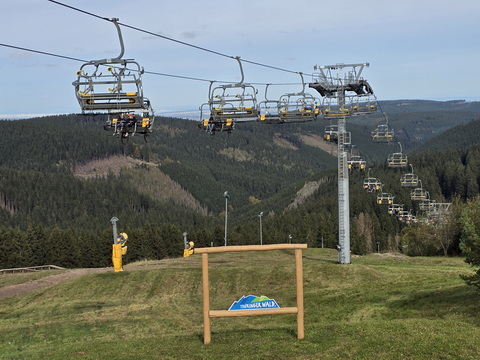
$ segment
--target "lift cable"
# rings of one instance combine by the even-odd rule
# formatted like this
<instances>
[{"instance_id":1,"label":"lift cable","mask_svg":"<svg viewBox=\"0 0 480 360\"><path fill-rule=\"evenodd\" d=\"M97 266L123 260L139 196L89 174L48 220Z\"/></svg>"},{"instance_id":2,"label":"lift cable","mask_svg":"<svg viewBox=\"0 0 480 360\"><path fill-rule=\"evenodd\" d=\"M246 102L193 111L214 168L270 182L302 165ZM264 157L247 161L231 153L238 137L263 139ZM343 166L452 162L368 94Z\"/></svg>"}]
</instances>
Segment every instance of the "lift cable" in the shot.
<instances>
[{"instance_id":1,"label":"lift cable","mask_svg":"<svg viewBox=\"0 0 480 360\"><path fill-rule=\"evenodd\" d=\"M11 48L24 51L36 53L65 59L77 61L82 62L88 62L87 60L61 55L55 54L50 52L46 52L32 49L21 47L11 45L2 43L0 43L0 46Z\"/></svg>"},{"instance_id":2,"label":"lift cable","mask_svg":"<svg viewBox=\"0 0 480 360\"><path fill-rule=\"evenodd\" d=\"M189 43L146 30L141 28L118 22L119 25L150 35L174 42L197 49L203 51L208 52L220 56L232 59L236 59L239 57L229 55ZM64 4L55 0L48 0L48 1L91 16L104 20L108 21L112 21L111 19L104 17L98 15L69 5ZM299 72L286 69L261 63L249 60L241 59L241 61L254 65L268 68L276 70L290 73L299 74ZM306 75L313 76L312 74L308 74Z\"/></svg>"},{"instance_id":3,"label":"lift cable","mask_svg":"<svg viewBox=\"0 0 480 360\"><path fill-rule=\"evenodd\" d=\"M29 48L11 45L10 44L0 43L0 46L14 49L29 52L60 58L70 60L86 63L89 61L87 60L73 57L57 54L50 52L42 51ZM188 80L207 82L217 82L217 80L213 80L194 77L181 75L177 75L145 70L144 73L146 74L160 76L176 78ZM271 85L280 86L293 85L297 85L297 83L261 83L251 83L257 85ZM220 81L224 83L230 83L227 81Z\"/></svg>"}]
</instances>

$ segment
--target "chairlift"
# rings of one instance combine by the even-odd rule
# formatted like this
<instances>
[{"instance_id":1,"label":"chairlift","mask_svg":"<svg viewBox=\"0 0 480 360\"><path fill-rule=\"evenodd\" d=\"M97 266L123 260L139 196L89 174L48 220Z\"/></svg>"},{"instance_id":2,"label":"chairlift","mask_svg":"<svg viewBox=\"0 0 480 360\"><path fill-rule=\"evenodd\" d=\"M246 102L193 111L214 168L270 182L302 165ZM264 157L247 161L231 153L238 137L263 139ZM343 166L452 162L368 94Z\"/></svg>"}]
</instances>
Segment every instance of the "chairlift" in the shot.
<instances>
[{"instance_id":1,"label":"chairlift","mask_svg":"<svg viewBox=\"0 0 480 360\"><path fill-rule=\"evenodd\" d=\"M410 194L411 200L418 201L422 201L429 200L429 192L422 188L422 184L420 179L419 181L419 187L415 188L416 189L411 190Z\"/></svg>"},{"instance_id":2,"label":"chairlift","mask_svg":"<svg viewBox=\"0 0 480 360\"><path fill-rule=\"evenodd\" d=\"M357 96L353 98L353 102L351 110L352 110L352 115L357 116L355 115L360 115L369 114L377 111L377 101L375 95L371 94L367 94L366 98L362 96Z\"/></svg>"},{"instance_id":3,"label":"chairlift","mask_svg":"<svg viewBox=\"0 0 480 360\"><path fill-rule=\"evenodd\" d=\"M377 191L381 190L382 186L380 179L376 178L370 176L370 171L371 169L369 167L367 176L363 181L363 188L368 192L377 192Z\"/></svg>"},{"instance_id":4,"label":"chairlift","mask_svg":"<svg viewBox=\"0 0 480 360\"><path fill-rule=\"evenodd\" d=\"M224 122L230 119L242 121L257 121L258 113L256 98L256 91L253 86L241 83L239 84L232 84L220 85L214 88L213 88L209 102L211 117L216 121Z\"/></svg>"},{"instance_id":5,"label":"chairlift","mask_svg":"<svg viewBox=\"0 0 480 360\"><path fill-rule=\"evenodd\" d=\"M428 200L429 196L429 192L421 188L416 188L412 190L410 194L411 200L418 201Z\"/></svg>"},{"instance_id":6,"label":"chairlift","mask_svg":"<svg viewBox=\"0 0 480 360\"><path fill-rule=\"evenodd\" d=\"M132 110L144 109L145 102L141 80L141 76L142 70L137 62L130 60L121 60L108 62L99 60L83 64L77 72L77 80L73 82L77 99L79 103L83 113L99 113L124 112ZM106 72L100 67L107 66Z\"/></svg>"},{"instance_id":7,"label":"chairlift","mask_svg":"<svg viewBox=\"0 0 480 360\"><path fill-rule=\"evenodd\" d=\"M352 115L358 115L369 114L377 111L377 101L376 97L373 92L373 90L369 84L365 79L361 79L355 84L350 84L356 95L352 98Z\"/></svg>"},{"instance_id":8,"label":"chairlift","mask_svg":"<svg viewBox=\"0 0 480 360\"><path fill-rule=\"evenodd\" d=\"M365 170L366 165L366 161L359 155L351 155L350 159L347 161L347 165L349 170Z\"/></svg>"},{"instance_id":9,"label":"chairlift","mask_svg":"<svg viewBox=\"0 0 480 360\"><path fill-rule=\"evenodd\" d=\"M114 114L109 114L108 117L107 123L104 127L105 130L113 130L113 135L121 138L122 143L125 144L129 141L127 140L136 134L143 135L146 143L148 138L152 131L151 128L154 120L154 116L153 112L145 111L143 112L133 112Z\"/></svg>"},{"instance_id":10,"label":"chairlift","mask_svg":"<svg viewBox=\"0 0 480 360\"><path fill-rule=\"evenodd\" d=\"M338 102L337 98L324 97L322 100L321 110L323 117L328 118L342 117L351 115L350 111L349 106Z\"/></svg>"},{"instance_id":11,"label":"chairlift","mask_svg":"<svg viewBox=\"0 0 480 360\"><path fill-rule=\"evenodd\" d=\"M353 149L354 145L352 145L350 158L347 162L347 166L349 170L365 170L366 164L366 160L365 162L364 158L359 155L353 155Z\"/></svg>"},{"instance_id":12,"label":"chairlift","mask_svg":"<svg viewBox=\"0 0 480 360\"><path fill-rule=\"evenodd\" d=\"M305 93L305 84L302 72L299 73L302 83L302 90L297 93L289 93L282 95L278 103L278 113L281 120L286 123L293 122L306 122L315 120L319 113L318 101L310 94Z\"/></svg>"},{"instance_id":13,"label":"chairlift","mask_svg":"<svg viewBox=\"0 0 480 360\"><path fill-rule=\"evenodd\" d=\"M400 152L390 154L387 159L387 166L391 168L406 167L408 159L406 154L402 153L402 147L400 142L398 142L398 143L400 147Z\"/></svg>"},{"instance_id":14,"label":"chairlift","mask_svg":"<svg viewBox=\"0 0 480 360\"><path fill-rule=\"evenodd\" d=\"M300 123L312 121L316 119L319 113L319 108L316 103L316 99L312 96L307 94L285 94L280 99L278 103L278 114L282 123Z\"/></svg>"},{"instance_id":15,"label":"chairlift","mask_svg":"<svg viewBox=\"0 0 480 360\"><path fill-rule=\"evenodd\" d=\"M279 124L284 123L284 120L280 118L279 113L279 101L275 100L269 99L267 95L269 84L267 84L265 88L265 100L258 103L258 108L259 116L258 121L263 124Z\"/></svg>"},{"instance_id":16,"label":"chairlift","mask_svg":"<svg viewBox=\"0 0 480 360\"><path fill-rule=\"evenodd\" d=\"M258 103L259 116L258 121L261 123L273 124L296 123L302 123L312 121L316 119L320 111L318 104L318 100L311 95L304 92L305 84L303 78L303 74L299 73L302 79L302 91L297 93L289 93L282 95L278 101L272 100L267 98L268 83L265 90L265 100Z\"/></svg>"},{"instance_id":17,"label":"chairlift","mask_svg":"<svg viewBox=\"0 0 480 360\"><path fill-rule=\"evenodd\" d=\"M141 76L144 71L136 61L129 59L122 59L124 52L124 44L117 18L109 19L116 27L121 49L119 55L115 58L89 61L81 66L77 73L77 79L72 83L75 89L75 94L83 114L106 114L109 118L105 129L116 128L112 122L114 118L119 118L123 114L136 113L137 118L142 117L142 126L136 126L133 133L128 132L124 134L132 134L139 132L148 135L151 131L154 120L154 112L148 99L144 96Z\"/></svg>"},{"instance_id":18,"label":"chairlift","mask_svg":"<svg viewBox=\"0 0 480 360\"><path fill-rule=\"evenodd\" d=\"M418 221L418 219L416 215L411 215L409 219L406 220L406 224L409 225L414 224L412 223L417 223Z\"/></svg>"},{"instance_id":19,"label":"chairlift","mask_svg":"<svg viewBox=\"0 0 480 360\"><path fill-rule=\"evenodd\" d=\"M217 131L226 131L230 133L233 129L236 122L244 122L257 121L259 115L256 96L257 91L252 85L244 83L244 76L243 69L240 57L236 57L240 68L241 76L241 81L237 83L223 84L213 87L214 81L210 82L208 103L200 105L200 122L198 126L204 129L211 134ZM209 114L207 115L206 107L208 107Z\"/></svg>"},{"instance_id":20,"label":"chairlift","mask_svg":"<svg viewBox=\"0 0 480 360\"><path fill-rule=\"evenodd\" d=\"M213 135L217 132L227 132L229 135L233 129L235 124L233 119L227 119L223 121L214 120L214 119L211 115L210 108L210 104L206 103L201 105L200 110L200 117L201 121L198 123L198 127L204 130L211 135Z\"/></svg>"},{"instance_id":21,"label":"chairlift","mask_svg":"<svg viewBox=\"0 0 480 360\"><path fill-rule=\"evenodd\" d=\"M411 211L403 210L404 211L400 211L397 215L397 217L401 222L408 223L408 225L411 221L413 217L413 216L411 213Z\"/></svg>"},{"instance_id":22,"label":"chairlift","mask_svg":"<svg viewBox=\"0 0 480 360\"><path fill-rule=\"evenodd\" d=\"M241 71L241 80L239 83L218 85L218 86L212 88L214 82L211 82L209 92L209 104L213 120L222 122L230 119L244 121L256 121L258 117L257 99L256 98L257 91L252 85L243 83L244 75L240 57L236 57Z\"/></svg>"},{"instance_id":23,"label":"chairlift","mask_svg":"<svg viewBox=\"0 0 480 360\"><path fill-rule=\"evenodd\" d=\"M402 187L417 187L419 182L419 177L413 173L413 168L412 164L409 164L412 170L411 173L406 173L401 176L400 181Z\"/></svg>"},{"instance_id":24,"label":"chairlift","mask_svg":"<svg viewBox=\"0 0 480 360\"><path fill-rule=\"evenodd\" d=\"M378 143L390 143L394 138L394 130L389 128L387 124L380 124L371 132L372 140L373 142Z\"/></svg>"},{"instance_id":25,"label":"chairlift","mask_svg":"<svg viewBox=\"0 0 480 360\"><path fill-rule=\"evenodd\" d=\"M390 193L384 192L383 190L383 186L382 186L380 191L381 191L377 196L377 204L382 205L389 205L393 204L394 196Z\"/></svg>"},{"instance_id":26,"label":"chairlift","mask_svg":"<svg viewBox=\"0 0 480 360\"><path fill-rule=\"evenodd\" d=\"M390 204L388 207L388 214L393 215L398 215L401 211L402 213L404 204Z\"/></svg>"},{"instance_id":27,"label":"chairlift","mask_svg":"<svg viewBox=\"0 0 480 360\"><path fill-rule=\"evenodd\" d=\"M378 143L388 143L392 141L394 137L394 133L393 130L389 129L387 124L380 124L371 132L372 140L373 142Z\"/></svg>"},{"instance_id":28,"label":"chairlift","mask_svg":"<svg viewBox=\"0 0 480 360\"><path fill-rule=\"evenodd\" d=\"M407 225L410 225L417 222L417 217L410 212L412 211L403 211L403 214L399 215L398 218L399 220Z\"/></svg>"},{"instance_id":29,"label":"chairlift","mask_svg":"<svg viewBox=\"0 0 480 360\"><path fill-rule=\"evenodd\" d=\"M332 142L338 143L338 125L336 125L330 124L325 127L324 134L324 140Z\"/></svg>"}]
</instances>

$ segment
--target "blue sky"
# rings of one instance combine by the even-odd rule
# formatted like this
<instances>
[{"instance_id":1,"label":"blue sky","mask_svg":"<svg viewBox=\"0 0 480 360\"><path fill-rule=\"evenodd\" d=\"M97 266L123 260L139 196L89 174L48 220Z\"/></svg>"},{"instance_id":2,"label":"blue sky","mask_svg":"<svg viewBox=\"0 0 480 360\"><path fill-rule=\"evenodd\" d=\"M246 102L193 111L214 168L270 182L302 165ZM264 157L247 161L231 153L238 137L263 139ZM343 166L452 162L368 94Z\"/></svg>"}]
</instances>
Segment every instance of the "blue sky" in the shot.
<instances>
[{"instance_id":1,"label":"blue sky","mask_svg":"<svg viewBox=\"0 0 480 360\"><path fill-rule=\"evenodd\" d=\"M151 1L145 0L65 0L61 2L107 18L119 18L122 23L234 57L307 74L314 73L313 66L341 63L369 63L363 74L372 86L379 100L402 99L431 99L438 100L461 99L480 102L480 93L476 87L480 80L477 68L480 63L480 1L406 0L401 1L369 0L358 1L290 0L204 0ZM88 60L115 57L120 52L115 29L110 22L69 9L46 0L16 0L1 3L2 27L0 43ZM22 115L75 113L80 111L72 84L82 63L0 46L0 119ZM240 80L239 66L234 59L217 55L127 28L122 27L126 51L124 58L135 59L148 71L211 80L236 82ZM208 82L145 74L143 78L144 90L157 113L197 110L208 98ZM296 74L244 63L245 83L299 84L300 77ZM271 86L269 97L300 90L300 85ZM258 85L259 95L263 95L264 87ZM306 83L312 79L306 75Z\"/></svg>"}]
</instances>

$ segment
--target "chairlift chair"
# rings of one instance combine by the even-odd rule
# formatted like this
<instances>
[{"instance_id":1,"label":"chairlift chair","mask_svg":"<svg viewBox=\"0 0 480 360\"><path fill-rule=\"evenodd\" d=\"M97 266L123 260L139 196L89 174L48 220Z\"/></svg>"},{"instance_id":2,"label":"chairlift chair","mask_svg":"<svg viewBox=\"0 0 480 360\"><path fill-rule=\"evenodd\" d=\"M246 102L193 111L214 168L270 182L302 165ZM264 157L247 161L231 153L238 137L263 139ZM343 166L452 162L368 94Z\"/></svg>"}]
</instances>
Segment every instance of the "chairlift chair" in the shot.
<instances>
[{"instance_id":1,"label":"chairlift chair","mask_svg":"<svg viewBox=\"0 0 480 360\"><path fill-rule=\"evenodd\" d=\"M424 217L421 217L417 218L417 222L424 223L422 224L429 225L434 225L435 221L432 219L428 217L422 216Z\"/></svg>"},{"instance_id":2,"label":"chairlift chair","mask_svg":"<svg viewBox=\"0 0 480 360\"><path fill-rule=\"evenodd\" d=\"M338 141L338 125L328 125L325 127L324 134L324 140L337 143Z\"/></svg>"},{"instance_id":3,"label":"chairlift chair","mask_svg":"<svg viewBox=\"0 0 480 360\"><path fill-rule=\"evenodd\" d=\"M122 143L126 144L129 138L137 134L143 135L146 142L147 142L148 137L152 132L152 128L154 121L154 114L153 110L147 111L144 110L140 112L132 112L112 113L108 114L107 124L104 127L105 130L113 130L113 135L121 138Z\"/></svg>"},{"instance_id":4,"label":"chairlift chair","mask_svg":"<svg viewBox=\"0 0 480 360\"><path fill-rule=\"evenodd\" d=\"M93 60L83 64L77 72L77 79L72 83L75 89L75 94L83 114L103 114L109 116L105 129L115 129L115 133L118 129L115 119L119 119L122 115L134 114L137 121L135 126L129 127L128 131L122 133L122 141L135 133L143 134L145 138L151 133L154 120L154 112L148 99L144 96L141 76L144 71L136 61L129 59L122 59L124 52L124 45L118 19L109 19L116 27L121 49L119 54L116 58ZM141 117L141 123L137 122Z\"/></svg>"},{"instance_id":5,"label":"chairlift chair","mask_svg":"<svg viewBox=\"0 0 480 360\"><path fill-rule=\"evenodd\" d=\"M215 122L225 123L229 120L237 121L257 121L258 117L258 112L256 96L256 91L253 86L241 83L242 84L230 84L217 86L212 90L209 102L211 116Z\"/></svg>"},{"instance_id":6,"label":"chairlift chair","mask_svg":"<svg viewBox=\"0 0 480 360\"><path fill-rule=\"evenodd\" d=\"M387 156L387 163L388 167L393 168L406 167L407 165L408 159L406 154L402 153L402 147L400 142L398 142L398 143L400 147L400 152L396 153L393 153Z\"/></svg>"},{"instance_id":7,"label":"chairlift chair","mask_svg":"<svg viewBox=\"0 0 480 360\"><path fill-rule=\"evenodd\" d=\"M379 178L370 177L370 169L369 167L367 176L363 181L363 188L368 192L376 192L382 189L382 185L383 186Z\"/></svg>"},{"instance_id":8,"label":"chairlift chair","mask_svg":"<svg viewBox=\"0 0 480 360\"><path fill-rule=\"evenodd\" d=\"M407 163L408 159L406 154L400 153L393 153L388 156L387 161L388 167L392 168L405 167L407 166Z\"/></svg>"},{"instance_id":9,"label":"chairlift chair","mask_svg":"<svg viewBox=\"0 0 480 360\"><path fill-rule=\"evenodd\" d=\"M418 201L428 200L429 196L429 192L424 189L420 188L416 188L412 190L410 194L411 200Z\"/></svg>"},{"instance_id":10,"label":"chairlift chair","mask_svg":"<svg viewBox=\"0 0 480 360\"><path fill-rule=\"evenodd\" d=\"M406 222L407 220L411 219L412 213L411 215L411 211L406 210L402 210L397 214L397 218L402 222Z\"/></svg>"},{"instance_id":11,"label":"chairlift chair","mask_svg":"<svg viewBox=\"0 0 480 360\"><path fill-rule=\"evenodd\" d=\"M388 207L388 213L391 215L398 215L402 210L403 212L403 203L402 205L398 204L390 204Z\"/></svg>"},{"instance_id":12,"label":"chairlift chair","mask_svg":"<svg viewBox=\"0 0 480 360\"><path fill-rule=\"evenodd\" d=\"M210 108L210 104L206 103L201 105L200 110L200 122L198 123L198 127L204 130L211 135L213 135L217 132L226 132L230 134L233 129L235 124L233 119L227 119L223 121L214 120L214 119L211 115Z\"/></svg>"},{"instance_id":13,"label":"chairlift chair","mask_svg":"<svg viewBox=\"0 0 480 360\"><path fill-rule=\"evenodd\" d=\"M410 165L411 169L412 169L411 173L406 173L401 176L400 181L402 187L417 187L419 182L419 177L413 173L413 167L411 163Z\"/></svg>"},{"instance_id":14,"label":"chairlift chair","mask_svg":"<svg viewBox=\"0 0 480 360\"><path fill-rule=\"evenodd\" d=\"M383 187L382 185L381 191L377 196L377 204L382 205L389 205L393 204L394 196L390 193L385 192L383 191Z\"/></svg>"},{"instance_id":15,"label":"chairlift chair","mask_svg":"<svg viewBox=\"0 0 480 360\"><path fill-rule=\"evenodd\" d=\"M377 204L382 205L389 205L393 204L393 200L394 198L392 194L383 192L377 195Z\"/></svg>"},{"instance_id":16,"label":"chairlift chair","mask_svg":"<svg viewBox=\"0 0 480 360\"><path fill-rule=\"evenodd\" d=\"M265 91L265 100L258 102L258 112L259 116L258 119L259 123L266 124L279 124L284 123L284 120L280 118L279 113L279 101L277 100L269 99L267 94L268 90L270 84L266 84Z\"/></svg>"},{"instance_id":17,"label":"chairlift chair","mask_svg":"<svg viewBox=\"0 0 480 360\"><path fill-rule=\"evenodd\" d=\"M347 161L347 166L349 170L365 170L366 166L366 162L362 156L358 155L353 155L353 149L355 145L351 145L351 153L350 157Z\"/></svg>"},{"instance_id":18,"label":"chairlift chair","mask_svg":"<svg viewBox=\"0 0 480 360\"><path fill-rule=\"evenodd\" d=\"M357 115L369 114L377 111L377 104L376 97L373 95L369 95L365 98L361 96L358 96L353 99L352 111L352 115L356 116Z\"/></svg>"},{"instance_id":19,"label":"chairlift chair","mask_svg":"<svg viewBox=\"0 0 480 360\"><path fill-rule=\"evenodd\" d=\"M349 107L344 104L339 104L336 98L325 97L322 101L321 110L323 117L327 118L331 118L342 117L351 115Z\"/></svg>"},{"instance_id":20,"label":"chairlift chair","mask_svg":"<svg viewBox=\"0 0 480 360\"><path fill-rule=\"evenodd\" d=\"M419 181L419 187L412 189L410 193L411 200L416 201L422 201L429 200L429 192L422 188L422 184L420 179Z\"/></svg>"},{"instance_id":21,"label":"chairlift chair","mask_svg":"<svg viewBox=\"0 0 480 360\"><path fill-rule=\"evenodd\" d=\"M291 123L312 121L316 119L320 112L318 100L310 94L305 93L305 83L303 73L299 72L301 78L302 88L300 92L292 93L288 93L281 96L278 102L278 114L283 123Z\"/></svg>"},{"instance_id":22,"label":"chairlift chair","mask_svg":"<svg viewBox=\"0 0 480 360\"><path fill-rule=\"evenodd\" d=\"M241 81L237 83L223 84L213 87L214 81L210 81L209 92L209 98L208 103L200 105L200 122L198 126L204 129L211 134L213 134L218 131L226 131L230 133L233 129L236 122L242 122L257 121L259 114L256 96L257 91L252 85L243 83L244 75L240 57L236 57L240 68L241 76ZM209 113L207 118L206 111L207 105Z\"/></svg>"},{"instance_id":23,"label":"chairlift chair","mask_svg":"<svg viewBox=\"0 0 480 360\"><path fill-rule=\"evenodd\" d=\"M122 60L117 63L106 62L100 60L83 64L77 74L77 80L73 82L75 89L75 93L83 113L95 113L126 112L134 110L145 110L145 100L143 94L141 75L142 71L138 63L131 60Z\"/></svg>"},{"instance_id":24,"label":"chairlift chair","mask_svg":"<svg viewBox=\"0 0 480 360\"><path fill-rule=\"evenodd\" d=\"M417 223L418 221L417 217L414 215L409 214L411 215L407 217L405 221L406 226L407 225L410 225L414 223Z\"/></svg>"},{"instance_id":25,"label":"chairlift chair","mask_svg":"<svg viewBox=\"0 0 480 360\"><path fill-rule=\"evenodd\" d=\"M278 114L283 123L292 123L313 121L317 118L320 109L317 104L317 100L311 95L303 93L294 93L290 94L286 94L281 97L278 103Z\"/></svg>"},{"instance_id":26,"label":"chairlift chair","mask_svg":"<svg viewBox=\"0 0 480 360\"><path fill-rule=\"evenodd\" d=\"M388 124L380 124L371 132L372 140L373 142L378 143L389 143L393 141L394 137L394 131L393 129L389 129Z\"/></svg>"},{"instance_id":27,"label":"chairlift chair","mask_svg":"<svg viewBox=\"0 0 480 360\"><path fill-rule=\"evenodd\" d=\"M381 190L381 188L382 184L380 180L376 178L365 178L363 184L363 188L368 192L376 192L380 190Z\"/></svg>"},{"instance_id":28,"label":"chairlift chair","mask_svg":"<svg viewBox=\"0 0 480 360\"><path fill-rule=\"evenodd\" d=\"M278 101L274 100L265 100L258 103L258 109L259 113L258 122L264 124L280 124L285 122L284 119L281 119L278 112L279 106Z\"/></svg>"},{"instance_id":29,"label":"chairlift chair","mask_svg":"<svg viewBox=\"0 0 480 360\"><path fill-rule=\"evenodd\" d=\"M352 155L348 161L347 160L347 165L349 170L365 170L366 164L366 162L361 156L357 155Z\"/></svg>"}]
</instances>

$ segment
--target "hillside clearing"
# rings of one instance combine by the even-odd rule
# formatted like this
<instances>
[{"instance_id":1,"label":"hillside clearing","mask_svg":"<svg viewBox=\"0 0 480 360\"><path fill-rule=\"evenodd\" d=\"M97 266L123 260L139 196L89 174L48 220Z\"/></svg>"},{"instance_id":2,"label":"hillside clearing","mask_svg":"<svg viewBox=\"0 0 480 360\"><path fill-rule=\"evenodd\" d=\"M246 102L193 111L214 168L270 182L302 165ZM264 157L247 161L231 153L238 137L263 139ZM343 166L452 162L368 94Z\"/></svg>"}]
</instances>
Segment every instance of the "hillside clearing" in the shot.
<instances>
[{"instance_id":1,"label":"hillside clearing","mask_svg":"<svg viewBox=\"0 0 480 360\"><path fill-rule=\"evenodd\" d=\"M159 169L157 164L140 160L127 156L111 156L106 158L93 160L75 167L74 176L85 179L97 177L107 177L110 173L118 177L122 171L128 178L132 187L137 189L142 194L147 195L156 200L163 202L170 201L177 205L189 208L203 215L208 215L208 210L186 190Z\"/></svg>"},{"instance_id":2,"label":"hillside clearing","mask_svg":"<svg viewBox=\"0 0 480 360\"><path fill-rule=\"evenodd\" d=\"M140 165L157 166L156 164L147 162L141 160L135 159L129 156L114 155L104 158L92 160L87 162L83 164L77 164L74 170L74 175L80 178L105 177L109 174L119 175L122 168L127 168L134 167Z\"/></svg>"},{"instance_id":3,"label":"hillside clearing","mask_svg":"<svg viewBox=\"0 0 480 360\"><path fill-rule=\"evenodd\" d=\"M65 359L73 356L85 359L207 359L340 359L477 359L479 338L478 293L463 283L459 276L472 270L459 258L413 258L373 255L354 258L351 265L336 265L337 251L329 249L309 249L304 251L305 339L296 340L295 316L289 315L228 319L213 319L212 324L212 344L203 346L201 278L200 256L194 255L186 259L173 259L126 264L124 273L102 272L75 277L32 293L0 300L0 322L3 330L0 337L0 359ZM274 299L282 306L291 306L295 303L293 251L270 251L262 252L210 255L211 309L225 309L245 294L264 295Z\"/></svg>"}]
</instances>

